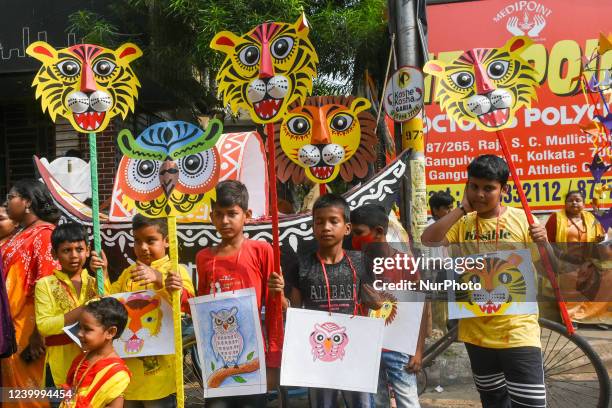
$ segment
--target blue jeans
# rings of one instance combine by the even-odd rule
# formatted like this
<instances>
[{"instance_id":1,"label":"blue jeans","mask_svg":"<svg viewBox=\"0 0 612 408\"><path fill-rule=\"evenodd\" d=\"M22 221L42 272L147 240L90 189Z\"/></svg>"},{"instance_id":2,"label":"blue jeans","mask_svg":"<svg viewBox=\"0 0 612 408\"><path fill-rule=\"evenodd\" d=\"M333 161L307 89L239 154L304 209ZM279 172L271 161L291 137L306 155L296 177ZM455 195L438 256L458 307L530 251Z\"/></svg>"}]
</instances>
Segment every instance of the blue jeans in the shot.
<instances>
[{"instance_id":1,"label":"blue jeans","mask_svg":"<svg viewBox=\"0 0 612 408\"><path fill-rule=\"evenodd\" d=\"M311 408L338 408L338 394L341 394L343 400L347 408L373 408L373 394L367 393L332 389L314 388L309 388L309 399Z\"/></svg>"},{"instance_id":2,"label":"blue jeans","mask_svg":"<svg viewBox=\"0 0 612 408\"><path fill-rule=\"evenodd\" d=\"M416 374L407 372L404 367L409 363L410 356L403 353L392 351L383 351L381 358L381 365L379 373L378 390L375 400L375 404L376 408L385 408L390 407L389 386L392 388L397 406L397 408L420 408L418 397Z\"/></svg>"}]
</instances>

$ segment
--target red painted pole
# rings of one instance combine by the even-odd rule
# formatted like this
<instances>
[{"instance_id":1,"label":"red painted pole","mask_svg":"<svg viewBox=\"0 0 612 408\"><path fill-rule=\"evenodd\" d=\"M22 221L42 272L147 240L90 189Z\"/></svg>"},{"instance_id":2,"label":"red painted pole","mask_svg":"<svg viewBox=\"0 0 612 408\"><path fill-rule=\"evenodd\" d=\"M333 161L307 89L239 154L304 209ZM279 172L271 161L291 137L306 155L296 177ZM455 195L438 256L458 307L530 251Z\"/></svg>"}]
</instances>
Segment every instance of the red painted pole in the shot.
<instances>
[{"instance_id":1,"label":"red painted pole","mask_svg":"<svg viewBox=\"0 0 612 408\"><path fill-rule=\"evenodd\" d=\"M275 154L274 131L274 124L271 123L266 124L267 141L269 157L268 158L268 169L270 201L270 208L272 220L272 231L274 255L274 268L275 272L280 273L280 250L279 227L278 204L278 200L276 184Z\"/></svg>"},{"instance_id":2,"label":"red painted pole","mask_svg":"<svg viewBox=\"0 0 612 408\"><path fill-rule=\"evenodd\" d=\"M564 301L563 300L557 280L554 273L549 255L544 245L538 244L539 253L555 294L563 321L569 334L572 335L575 331L573 327ZM497 130L497 136L504 155L509 167L512 178L518 194L529 224L533 225L535 222L517 173L516 168L513 162L502 130Z\"/></svg>"},{"instance_id":3,"label":"red painted pole","mask_svg":"<svg viewBox=\"0 0 612 408\"><path fill-rule=\"evenodd\" d=\"M326 194L327 193L326 184L327 183L323 183L319 184L319 195L322 196Z\"/></svg>"}]
</instances>

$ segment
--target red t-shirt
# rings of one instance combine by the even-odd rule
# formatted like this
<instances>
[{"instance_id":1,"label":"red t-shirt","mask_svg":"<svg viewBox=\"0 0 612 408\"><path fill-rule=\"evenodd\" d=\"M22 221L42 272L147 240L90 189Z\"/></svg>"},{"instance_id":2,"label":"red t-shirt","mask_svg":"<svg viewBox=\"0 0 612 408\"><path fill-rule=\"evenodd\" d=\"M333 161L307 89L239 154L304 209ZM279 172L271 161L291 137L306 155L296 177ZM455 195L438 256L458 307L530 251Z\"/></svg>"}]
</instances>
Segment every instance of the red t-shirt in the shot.
<instances>
[{"instance_id":1,"label":"red t-shirt","mask_svg":"<svg viewBox=\"0 0 612 408\"><path fill-rule=\"evenodd\" d=\"M198 295L207 295L213 293L213 289L220 288L223 292L253 287L256 292L259 311L265 303L265 325L268 341L266 356L266 363L268 367L280 367L283 336L282 306L280 296L268 296L267 280L273 271L273 249L268 242L245 239L237 253L227 256L218 256L213 254L212 248L206 248L198 252L196 259L196 264L198 276Z\"/></svg>"}]
</instances>

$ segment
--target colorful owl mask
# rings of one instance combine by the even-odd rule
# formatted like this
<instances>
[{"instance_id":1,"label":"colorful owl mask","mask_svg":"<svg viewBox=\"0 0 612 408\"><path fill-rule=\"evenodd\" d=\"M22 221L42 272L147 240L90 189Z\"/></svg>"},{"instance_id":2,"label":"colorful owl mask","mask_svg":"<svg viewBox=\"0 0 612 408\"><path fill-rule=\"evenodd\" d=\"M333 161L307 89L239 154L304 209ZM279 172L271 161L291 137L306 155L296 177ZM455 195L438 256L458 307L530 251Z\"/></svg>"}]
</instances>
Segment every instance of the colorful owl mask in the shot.
<instances>
[{"instance_id":1,"label":"colorful owl mask","mask_svg":"<svg viewBox=\"0 0 612 408\"><path fill-rule=\"evenodd\" d=\"M368 164L375 160L375 146L377 142L375 131L375 119L368 111L371 105L366 98L330 96L307 98L303 106L293 107L284 118L281 125L277 126L276 143L280 145L284 154L277 148L277 176L284 183L291 177L294 183L302 183L305 176L316 183L329 183L340 174L345 181L351 181L355 176L361 178L367 176Z\"/></svg>"},{"instance_id":2,"label":"colorful owl mask","mask_svg":"<svg viewBox=\"0 0 612 408\"><path fill-rule=\"evenodd\" d=\"M48 110L52 120L55 122L57 115L67 118L75 130L81 132L103 132L111 119L119 113L124 119L129 111L133 111L140 84L129 64L143 54L140 48L133 44L127 43L114 50L95 45L81 44L58 50L42 40L31 44L26 50L27 54L44 63L33 80L32 86L36 87L36 99L41 98L43 112Z\"/></svg>"},{"instance_id":3,"label":"colorful owl mask","mask_svg":"<svg viewBox=\"0 0 612 408\"><path fill-rule=\"evenodd\" d=\"M424 72L439 78L436 97L442 109L457 122L462 120L474 123L482 130L493 131L510 126L517 110L523 106L529 108L532 100L536 98L535 88L538 84L536 78L536 71L519 55L533 43L527 36L512 37L502 48L479 48L466 51L460 57L449 63L438 60L431 60L424 67Z\"/></svg>"},{"instance_id":4,"label":"colorful owl mask","mask_svg":"<svg viewBox=\"0 0 612 408\"><path fill-rule=\"evenodd\" d=\"M164 122L150 126L135 139L129 130L121 130L118 140L119 146L124 156L120 163L118 173L120 178L119 186L139 212L151 217L181 216L195 211L218 180L220 157L215 145L222 132L222 123L214 118L209 124L205 132L195 125L180 121Z\"/></svg>"},{"instance_id":5,"label":"colorful owl mask","mask_svg":"<svg viewBox=\"0 0 612 408\"><path fill-rule=\"evenodd\" d=\"M210 44L211 48L227 54L216 78L219 85L218 94L222 96L224 105L229 104L232 112L237 113L239 108L248 110L253 121L262 124L275 122L282 118L291 104L296 101L302 102L312 90L312 82L317 73L318 58L313 46L308 38L309 28L306 18L302 16L294 24L269 22L259 25L246 34L240 37L229 31L224 31L217 34Z\"/></svg>"}]
</instances>

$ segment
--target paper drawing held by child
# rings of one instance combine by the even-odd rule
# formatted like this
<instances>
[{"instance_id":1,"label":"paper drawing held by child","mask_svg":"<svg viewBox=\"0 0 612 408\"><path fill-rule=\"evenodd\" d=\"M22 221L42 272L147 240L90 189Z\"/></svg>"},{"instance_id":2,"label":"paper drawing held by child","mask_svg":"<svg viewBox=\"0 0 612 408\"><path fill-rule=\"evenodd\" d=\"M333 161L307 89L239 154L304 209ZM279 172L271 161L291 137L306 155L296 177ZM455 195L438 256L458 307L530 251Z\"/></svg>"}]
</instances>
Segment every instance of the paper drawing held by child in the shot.
<instances>
[{"instance_id":1,"label":"paper drawing held by child","mask_svg":"<svg viewBox=\"0 0 612 408\"><path fill-rule=\"evenodd\" d=\"M330 362L338 359L342 360L345 354L345 349L349 341L348 335L346 333L346 327L342 327L332 322L327 322L320 324L315 324L314 329L310 336L310 343L312 347L313 361L318 359L324 362Z\"/></svg>"}]
</instances>

